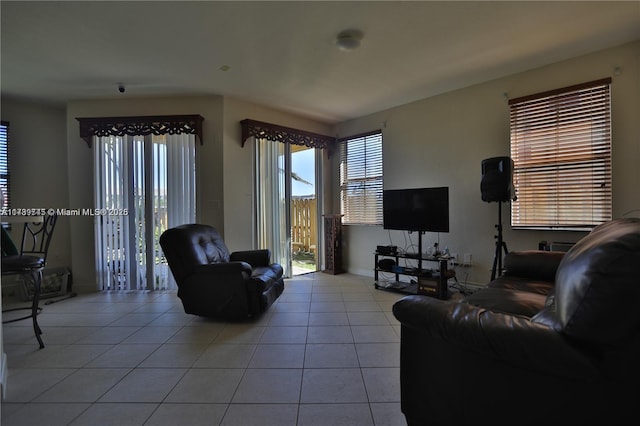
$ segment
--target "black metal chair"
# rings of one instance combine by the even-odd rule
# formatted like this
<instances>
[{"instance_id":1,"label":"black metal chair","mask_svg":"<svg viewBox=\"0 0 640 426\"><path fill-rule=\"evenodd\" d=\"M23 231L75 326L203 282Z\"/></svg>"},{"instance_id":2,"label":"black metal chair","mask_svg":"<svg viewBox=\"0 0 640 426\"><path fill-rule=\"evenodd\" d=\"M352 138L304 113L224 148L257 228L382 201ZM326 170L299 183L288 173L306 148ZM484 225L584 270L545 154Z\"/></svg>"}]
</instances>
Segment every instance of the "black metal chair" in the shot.
<instances>
[{"instance_id":1,"label":"black metal chair","mask_svg":"<svg viewBox=\"0 0 640 426\"><path fill-rule=\"evenodd\" d=\"M24 223L21 247L19 254L2 256L1 265L3 275L20 275L25 278L24 284L26 288L25 293L33 299L30 307L21 307L4 310L2 313L26 309L30 310L30 314L17 318L3 320L4 324L32 318L34 331L40 347L45 348L41 336L42 332L37 321L37 315L43 309L39 307L39 302L42 283L43 270L46 265L49 246L57 220L57 214L44 216L42 222L28 222Z\"/></svg>"}]
</instances>

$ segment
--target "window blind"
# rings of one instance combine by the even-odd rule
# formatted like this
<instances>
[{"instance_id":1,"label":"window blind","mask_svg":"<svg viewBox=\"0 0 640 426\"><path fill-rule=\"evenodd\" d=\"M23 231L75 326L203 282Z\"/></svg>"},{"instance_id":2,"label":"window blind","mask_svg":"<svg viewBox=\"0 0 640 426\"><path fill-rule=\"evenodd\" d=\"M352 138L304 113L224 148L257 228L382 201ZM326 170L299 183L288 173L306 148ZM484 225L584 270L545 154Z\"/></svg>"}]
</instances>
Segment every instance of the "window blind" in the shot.
<instances>
[{"instance_id":1,"label":"window blind","mask_svg":"<svg viewBox=\"0 0 640 426\"><path fill-rule=\"evenodd\" d=\"M383 162L382 155L382 131L373 132L340 139L340 182L341 210L344 224L359 224L382 225Z\"/></svg>"},{"instance_id":2,"label":"window blind","mask_svg":"<svg viewBox=\"0 0 640 426\"><path fill-rule=\"evenodd\" d=\"M510 100L510 142L511 156L514 162L514 182L517 198L512 204L511 222L513 228L570 229L588 229L612 218L610 78L516 99Z\"/></svg>"},{"instance_id":3,"label":"window blind","mask_svg":"<svg viewBox=\"0 0 640 426\"><path fill-rule=\"evenodd\" d=\"M2 204L0 208L10 207L10 185L9 158L9 136L8 132L9 126L9 122L2 121L0 124L0 187Z\"/></svg>"}]
</instances>

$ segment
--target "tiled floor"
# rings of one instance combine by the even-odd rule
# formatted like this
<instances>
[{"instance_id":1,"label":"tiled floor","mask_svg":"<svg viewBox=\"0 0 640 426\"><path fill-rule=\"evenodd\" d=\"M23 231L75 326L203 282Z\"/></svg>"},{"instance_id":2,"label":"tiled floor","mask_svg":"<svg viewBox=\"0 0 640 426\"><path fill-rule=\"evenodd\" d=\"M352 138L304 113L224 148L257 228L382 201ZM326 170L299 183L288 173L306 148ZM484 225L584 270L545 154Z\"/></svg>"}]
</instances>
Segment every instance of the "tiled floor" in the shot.
<instances>
[{"instance_id":1,"label":"tiled floor","mask_svg":"<svg viewBox=\"0 0 640 426\"><path fill-rule=\"evenodd\" d=\"M169 425L173 426L210 425L323 425L405 425L399 402L399 325L391 313L392 304L401 296L374 289L371 278L346 274L336 275L314 273L287 280L284 293L261 318L239 324L207 319L185 314L175 292L84 295L47 305L39 317L46 348L39 350L29 320L3 325L4 344L9 366L7 393L2 405L2 426L107 425Z\"/></svg>"}]
</instances>

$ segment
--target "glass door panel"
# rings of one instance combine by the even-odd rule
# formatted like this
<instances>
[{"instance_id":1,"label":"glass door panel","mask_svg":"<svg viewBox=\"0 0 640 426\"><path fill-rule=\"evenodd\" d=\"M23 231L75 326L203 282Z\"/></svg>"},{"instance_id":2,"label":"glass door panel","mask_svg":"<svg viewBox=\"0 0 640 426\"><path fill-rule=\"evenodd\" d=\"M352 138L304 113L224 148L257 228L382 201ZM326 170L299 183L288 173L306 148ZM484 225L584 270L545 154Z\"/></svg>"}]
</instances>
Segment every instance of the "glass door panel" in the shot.
<instances>
[{"instance_id":1,"label":"glass door panel","mask_svg":"<svg viewBox=\"0 0 640 426\"><path fill-rule=\"evenodd\" d=\"M291 160L291 171L290 175L291 183L291 242L292 274L297 275L317 271L318 231L317 210L318 212L316 181L316 149L298 145L292 145Z\"/></svg>"}]
</instances>

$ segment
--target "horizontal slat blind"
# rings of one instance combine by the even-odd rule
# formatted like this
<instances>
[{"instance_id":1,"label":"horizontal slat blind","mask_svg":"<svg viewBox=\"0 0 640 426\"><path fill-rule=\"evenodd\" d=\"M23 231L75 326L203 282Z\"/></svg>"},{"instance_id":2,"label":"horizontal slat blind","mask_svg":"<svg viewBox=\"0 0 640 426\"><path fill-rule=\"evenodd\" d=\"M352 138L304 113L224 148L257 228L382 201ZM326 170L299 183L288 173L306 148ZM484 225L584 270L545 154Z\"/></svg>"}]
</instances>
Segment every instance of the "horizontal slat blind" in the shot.
<instances>
[{"instance_id":1,"label":"horizontal slat blind","mask_svg":"<svg viewBox=\"0 0 640 426\"><path fill-rule=\"evenodd\" d=\"M344 139L340 141L340 171L341 209L344 224L358 224L381 225L382 221L383 162L382 155L382 134L379 130L375 132Z\"/></svg>"},{"instance_id":2,"label":"horizontal slat blind","mask_svg":"<svg viewBox=\"0 0 640 426\"><path fill-rule=\"evenodd\" d=\"M2 121L0 124L0 190L2 191L1 198L3 203L0 207L11 207L10 198L10 182L9 159L9 133L8 135L9 126L9 122Z\"/></svg>"},{"instance_id":3,"label":"horizontal slat blind","mask_svg":"<svg viewBox=\"0 0 640 426\"><path fill-rule=\"evenodd\" d=\"M512 203L512 224L513 228L574 229L590 228L612 218L611 161L610 78L551 92L510 100L511 156L514 162L514 185L518 199Z\"/></svg>"}]
</instances>

